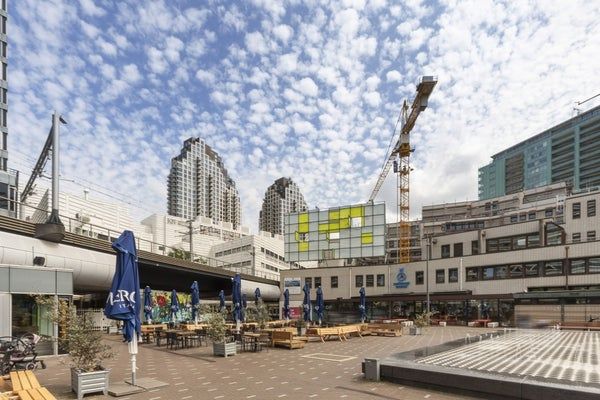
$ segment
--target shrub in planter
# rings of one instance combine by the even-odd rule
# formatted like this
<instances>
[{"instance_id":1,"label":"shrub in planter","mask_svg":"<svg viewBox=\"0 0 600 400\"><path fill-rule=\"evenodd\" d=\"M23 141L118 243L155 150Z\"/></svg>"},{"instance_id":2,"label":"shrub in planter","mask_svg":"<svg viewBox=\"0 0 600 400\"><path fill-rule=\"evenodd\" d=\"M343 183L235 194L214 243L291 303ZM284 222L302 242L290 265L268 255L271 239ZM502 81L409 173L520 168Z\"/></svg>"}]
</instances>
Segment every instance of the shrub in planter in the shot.
<instances>
[{"instance_id":1,"label":"shrub in planter","mask_svg":"<svg viewBox=\"0 0 600 400\"><path fill-rule=\"evenodd\" d=\"M221 355L225 357L236 354L236 342L228 343L226 341L226 332L227 328L224 315L221 313L212 313L207 316L205 321L207 325L207 336L213 341L213 354L217 356Z\"/></svg>"},{"instance_id":2,"label":"shrub in planter","mask_svg":"<svg viewBox=\"0 0 600 400\"><path fill-rule=\"evenodd\" d=\"M410 327L410 335L420 335L425 327L430 326L430 320L432 313L423 312L415 315L413 322L414 325Z\"/></svg>"},{"instance_id":3,"label":"shrub in planter","mask_svg":"<svg viewBox=\"0 0 600 400\"><path fill-rule=\"evenodd\" d=\"M303 336L306 334L306 329L307 325L303 318L298 318L300 319L296 320L295 325L297 329L298 335Z\"/></svg>"}]
</instances>

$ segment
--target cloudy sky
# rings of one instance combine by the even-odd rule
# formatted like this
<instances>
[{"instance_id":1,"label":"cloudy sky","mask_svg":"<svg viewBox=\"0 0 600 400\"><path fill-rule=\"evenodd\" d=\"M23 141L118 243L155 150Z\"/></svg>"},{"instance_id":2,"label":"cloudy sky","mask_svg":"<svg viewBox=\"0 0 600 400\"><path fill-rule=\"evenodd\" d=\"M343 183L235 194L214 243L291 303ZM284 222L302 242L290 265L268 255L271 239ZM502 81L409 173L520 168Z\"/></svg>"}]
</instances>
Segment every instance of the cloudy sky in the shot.
<instances>
[{"instance_id":1,"label":"cloudy sky","mask_svg":"<svg viewBox=\"0 0 600 400\"><path fill-rule=\"evenodd\" d=\"M266 188L280 176L290 177L299 185L311 209L367 201L383 163L403 98L412 99L420 75L436 75L439 81L425 113L421 114L412 135L411 215L417 218L423 205L477 198L477 168L489 163L491 155L573 115L574 103L600 93L600 3L596 1L461 1L379 0L315 1L309 0L183 1L18 0L9 3L9 166L28 176L48 133L52 109L58 109L69 123L62 131L62 175L70 192L90 188L92 197L107 196L128 202L136 218L166 210L166 181L171 157L177 155L185 138L199 136L220 153L241 194L243 223L256 232L258 213ZM390 175L377 200L386 200L389 222L395 220L396 178Z\"/></svg>"}]
</instances>

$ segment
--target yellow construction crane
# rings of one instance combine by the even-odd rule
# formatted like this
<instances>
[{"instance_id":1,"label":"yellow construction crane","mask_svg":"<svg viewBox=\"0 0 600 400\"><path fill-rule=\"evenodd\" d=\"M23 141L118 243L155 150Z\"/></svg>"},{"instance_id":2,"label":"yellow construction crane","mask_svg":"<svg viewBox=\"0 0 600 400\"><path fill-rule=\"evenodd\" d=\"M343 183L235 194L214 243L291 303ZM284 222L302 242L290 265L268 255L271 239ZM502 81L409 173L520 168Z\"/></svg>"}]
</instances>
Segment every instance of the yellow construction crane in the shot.
<instances>
[{"instance_id":1,"label":"yellow construction crane","mask_svg":"<svg viewBox=\"0 0 600 400\"><path fill-rule=\"evenodd\" d=\"M409 115L409 108L407 102L404 101L399 118L394 131L395 138L398 122L401 122L400 134L396 143L387 157L375 186L368 200L373 202L388 174L391 167L394 166L394 171L397 175L398 194L398 211L399 219L398 228L400 259L400 263L405 263L410 262L410 231L409 176L411 171L410 162L410 153L414 151L410 146L410 133L420 112L424 111L427 106L429 96L437 83L437 77L431 76L423 76L417 86L417 92L412 104Z\"/></svg>"}]
</instances>

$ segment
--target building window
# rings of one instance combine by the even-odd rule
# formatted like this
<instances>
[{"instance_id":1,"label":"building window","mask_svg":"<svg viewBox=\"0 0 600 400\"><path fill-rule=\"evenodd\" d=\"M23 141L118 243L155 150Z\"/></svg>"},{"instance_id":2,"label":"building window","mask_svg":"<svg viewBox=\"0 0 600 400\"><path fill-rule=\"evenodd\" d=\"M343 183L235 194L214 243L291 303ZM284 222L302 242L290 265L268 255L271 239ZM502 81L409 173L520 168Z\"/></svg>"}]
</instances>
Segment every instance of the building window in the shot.
<instances>
[{"instance_id":1,"label":"building window","mask_svg":"<svg viewBox=\"0 0 600 400\"><path fill-rule=\"evenodd\" d=\"M7 145L8 141L7 138L8 134L5 132L3 132L2 135L2 148L3 150L7 150Z\"/></svg>"},{"instance_id":2,"label":"building window","mask_svg":"<svg viewBox=\"0 0 600 400\"><path fill-rule=\"evenodd\" d=\"M440 269L436 270L436 282L437 284L441 284L445 283L445 270L443 269Z\"/></svg>"},{"instance_id":3,"label":"building window","mask_svg":"<svg viewBox=\"0 0 600 400\"><path fill-rule=\"evenodd\" d=\"M8 184L4 183L0 183L0 209L8 209L8 203L9 191Z\"/></svg>"},{"instance_id":4,"label":"building window","mask_svg":"<svg viewBox=\"0 0 600 400\"><path fill-rule=\"evenodd\" d=\"M498 247L499 251L503 252L504 251L510 251L511 249L511 245L512 241L511 238L500 238L498 242L499 243Z\"/></svg>"},{"instance_id":5,"label":"building window","mask_svg":"<svg viewBox=\"0 0 600 400\"><path fill-rule=\"evenodd\" d=\"M527 215L525 214L520 214L519 216L519 220L520 222L525 221L526 221L527 217Z\"/></svg>"},{"instance_id":6,"label":"building window","mask_svg":"<svg viewBox=\"0 0 600 400\"><path fill-rule=\"evenodd\" d=\"M423 285L424 283L424 271L416 271L415 275L415 279L416 285Z\"/></svg>"},{"instance_id":7,"label":"building window","mask_svg":"<svg viewBox=\"0 0 600 400\"><path fill-rule=\"evenodd\" d=\"M561 261L548 261L544 263L544 275L547 276L551 276L562 275L563 273L563 262Z\"/></svg>"},{"instance_id":8,"label":"building window","mask_svg":"<svg viewBox=\"0 0 600 400\"><path fill-rule=\"evenodd\" d=\"M462 257L463 255L463 243L454 243L454 257Z\"/></svg>"},{"instance_id":9,"label":"building window","mask_svg":"<svg viewBox=\"0 0 600 400\"><path fill-rule=\"evenodd\" d=\"M569 273L572 274L583 274L587 271L585 271L586 264L585 259L577 259L575 260L570 260Z\"/></svg>"},{"instance_id":10,"label":"building window","mask_svg":"<svg viewBox=\"0 0 600 400\"><path fill-rule=\"evenodd\" d=\"M512 238L512 248L513 250L517 250L526 248L527 242L526 236L516 236Z\"/></svg>"},{"instance_id":11,"label":"building window","mask_svg":"<svg viewBox=\"0 0 600 400\"><path fill-rule=\"evenodd\" d=\"M446 245L442 245L441 248L441 257L444 258L449 258L450 256L450 245L448 244Z\"/></svg>"},{"instance_id":12,"label":"building window","mask_svg":"<svg viewBox=\"0 0 600 400\"><path fill-rule=\"evenodd\" d=\"M385 285L385 274L377 274L377 286L380 287L384 287Z\"/></svg>"},{"instance_id":13,"label":"building window","mask_svg":"<svg viewBox=\"0 0 600 400\"><path fill-rule=\"evenodd\" d=\"M321 277L314 277L314 284L315 288L317 288L321 286Z\"/></svg>"},{"instance_id":14,"label":"building window","mask_svg":"<svg viewBox=\"0 0 600 400\"><path fill-rule=\"evenodd\" d=\"M536 218L536 213L534 212L529 212L528 215L528 219L531 220L535 220Z\"/></svg>"},{"instance_id":15,"label":"building window","mask_svg":"<svg viewBox=\"0 0 600 400\"><path fill-rule=\"evenodd\" d=\"M589 259L588 260L588 273L600 273L600 258L591 258Z\"/></svg>"},{"instance_id":16,"label":"building window","mask_svg":"<svg viewBox=\"0 0 600 400\"><path fill-rule=\"evenodd\" d=\"M331 276L331 288L338 288L338 276Z\"/></svg>"},{"instance_id":17,"label":"building window","mask_svg":"<svg viewBox=\"0 0 600 400\"><path fill-rule=\"evenodd\" d=\"M374 276L373 274L369 274L367 275L366 276L366 287L373 287L374 285Z\"/></svg>"},{"instance_id":18,"label":"building window","mask_svg":"<svg viewBox=\"0 0 600 400\"><path fill-rule=\"evenodd\" d=\"M577 219L580 218L581 214L581 203L577 202L578 203L573 203L572 210L572 217L573 219Z\"/></svg>"},{"instance_id":19,"label":"building window","mask_svg":"<svg viewBox=\"0 0 600 400\"><path fill-rule=\"evenodd\" d=\"M508 266L499 266L495 267L495 279L507 279L508 277Z\"/></svg>"},{"instance_id":20,"label":"building window","mask_svg":"<svg viewBox=\"0 0 600 400\"><path fill-rule=\"evenodd\" d=\"M518 278L523 277L523 265L519 264L514 264L516 265L510 265L509 268L509 274L510 278Z\"/></svg>"},{"instance_id":21,"label":"building window","mask_svg":"<svg viewBox=\"0 0 600 400\"><path fill-rule=\"evenodd\" d=\"M572 233L572 241L573 243L577 243L581 241L581 234L579 233Z\"/></svg>"},{"instance_id":22,"label":"building window","mask_svg":"<svg viewBox=\"0 0 600 400\"><path fill-rule=\"evenodd\" d=\"M2 79L5 80L7 79L7 64L3 62L2 65Z\"/></svg>"},{"instance_id":23,"label":"building window","mask_svg":"<svg viewBox=\"0 0 600 400\"><path fill-rule=\"evenodd\" d=\"M310 277L306 277L305 280L305 284L308 285L309 288L312 288L312 278Z\"/></svg>"},{"instance_id":24,"label":"building window","mask_svg":"<svg viewBox=\"0 0 600 400\"><path fill-rule=\"evenodd\" d=\"M496 239L490 239L486 240L486 252L488 253L497 252L498 250L498 240Z\"/></svg>"},{"instance_id":25,"label":"building window","mask_svg":"<svg viewBox=\"0 0 600 400\"><path fill-rule=\"evenodd\" d=\"M494 279L494 267L483 267L482 270L482 279L485 280L490 280Z\"/></svg>"},{"instance_id":26,"label":"building window","mask_svg":"<svg viewBox=\"0 0 600 400\"><path fill-rule=\"evenodd\" d=\"M356 275L355 278L355 287L359 288L363 287L363 275Z\"/></svg>"},{"instance_id":27,"label":"building window","mask_svg":"<svg viewBox=\"0 0 600 400\"><path fill-rule=\"evenodd\" d=\"M458 269L456 268L450 268L448 271L448 282L450 283L454 283L458 282L459 278L458 273Z\"/></svg>"},{"instance_id":28,"label":"building window","mask_svg":"<svg viewBox=\"0 0 600 400\"><path fill-rule=\"evenodd\" d=\"M593 231L588 231L587 234L587 241L595 241L596 239L596 232L595 230Z\"/></svg>"},{"instance_id":29,"label":"building window","mask_svg":"<svg viewBox=\"0 0 600 400\"><path fill-rule=\"evenodd\" d=\"M471 241L471 253L472 255L476 255L479 254L479 242L478 240L475 240Z\"/></svg>"},{"instance_id":30,"label":"building window","mask_svg":"<svg viewBox=\"0 0 600 400\"><path fill-rule=\"evenodd\" d=\"M539 233L533 233L535 234L531 234L527 235L527 247L539 247L540 245L540 238Z\"/></svg>"},{"instance_id":31,"label":"building window","mask_svg":"<svg viewBox=\"0 0 600 400\"><path fill-rule=\"evenodd\" d=\"M539 276L539 264L537 263L526 263L525 266L525 271L526 277L530 277Z\"/></svg>"},{"instance_id":32,"label":"building window","mask_svg":"<svg viewBox=\"0 0 600 400\"><path fill-rule=\"evenodd\" d=\"M476 267L469 267L471 268L466 268L466 281L477 281L479 278L479 269Z\"/></svg>"},{"instance_id":33,"label":"building window","mask_svg":"<svg viewBox=\"0 0 600 400\"><path fill-rule=\"evenodd\" d=\"M516 223L518 220L518 216L514 215L510 217L510 222L512 223Z\"/></svg>"},{"instance_id":34,"label":"building window","mask_svg":"<svg viewBox=\"0 0 600 400\"><path fill-rule=\"evenodd\" d=\"M553 210L551 209L546 209L544 214L545 214L546 219L547 218L551 218L553 215Z\"/></svg>"},{"instance_id":35,"label":"building window","mask_svg":"<svg viewBox=\"0 0 600 400\"><path fill-rule=\"evenodd\" d=\"M587 215L588 217L592 217L596 215L596 201L595 199L593 200L588 200L587 203Z\"/></svg>"}]
</instances>

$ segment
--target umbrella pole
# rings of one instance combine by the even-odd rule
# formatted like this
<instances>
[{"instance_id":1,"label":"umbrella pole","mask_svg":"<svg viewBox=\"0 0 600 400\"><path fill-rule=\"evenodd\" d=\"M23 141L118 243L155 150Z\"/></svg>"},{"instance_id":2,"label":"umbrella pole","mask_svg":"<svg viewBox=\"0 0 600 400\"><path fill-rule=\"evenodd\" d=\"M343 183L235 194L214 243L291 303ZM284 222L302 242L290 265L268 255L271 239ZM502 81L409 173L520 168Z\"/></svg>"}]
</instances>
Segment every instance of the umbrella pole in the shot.
<instances>
[{"instance_id":1,"label":"umbrella pole","mask_svg":"<svg viewBox=\"0 0 600 400\"><path fill-rule=\"evenodd\" d=\"M134 333L134 337L132 338L131 342L128 343L128 349L131 356L131 364L132 372L131 383L134 387L136 384L136 372L137 368L136 361L136 356L138 352L138 338L137 333Z\"/></svg>"}]
</instances>

